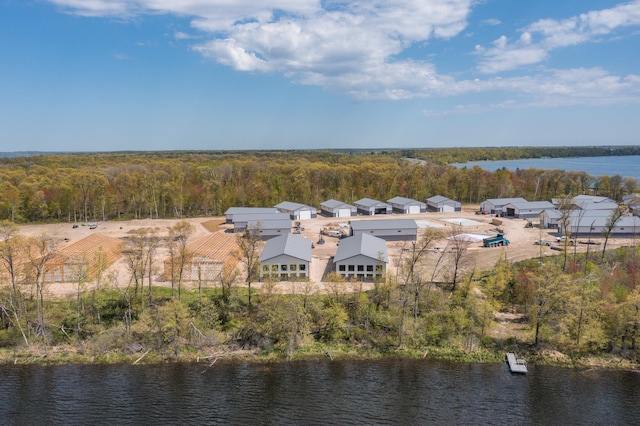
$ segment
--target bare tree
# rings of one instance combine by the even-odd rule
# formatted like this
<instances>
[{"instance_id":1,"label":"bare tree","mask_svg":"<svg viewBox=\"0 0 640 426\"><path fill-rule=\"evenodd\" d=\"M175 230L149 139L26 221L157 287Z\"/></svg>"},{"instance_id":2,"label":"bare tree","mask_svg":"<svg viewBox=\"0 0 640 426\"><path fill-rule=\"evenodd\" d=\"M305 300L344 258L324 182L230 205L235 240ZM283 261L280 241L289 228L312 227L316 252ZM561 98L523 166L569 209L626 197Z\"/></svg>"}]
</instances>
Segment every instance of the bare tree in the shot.
<instances>
[{"instance_id":1,"label":"bare tree","mask_svg":"<svg viewBox=\"0 0 640 426\"><path fill-rule=\"evenodd\" d=\"M148 281L148 286L149 290L148 297L152 299L152 283L153 265L155 254L159 246L160 241L156 230L142 228L134 231L125 243L123 249L123 254L128 268L131 274L131 280L134 284L133 298L137 297L139 289L141 297L144 293L145 277Z\"/></svg>"},{"instance_id":2,"label":"bare tree","mask_svg":"<svg viewBox=\"0 0 640 426\"><path fill-rule=\"evenodd\" d=\"M468 253L467 249L471 243L468 239L464 238L461 233L461 226L457 225L453 225L451 229L446 250L450 261L448 265L449 270L448 279L452 293L455 292L457 284L462 274L470 262L471 258Z\"/></svg>"},{"instance_id":3,"label":"bare tree","mask_svg":"<svg viewBox=\"0 0 640 426\"><path fill-rule=\"evenodd\" d=\"M234 266L233 268L224 266L221 272L219 278L221 286L222 292L222 299L224 303L228 304L231 299L232 290L236 283L239 275L238 271Z\"/></svg>"},{"instance_id":4,"label":"bare tree","mask_svg":"<svg viewBox=\"0 0 640 426\"><path fill-rule=\"evenodd\" d=\"M12 287L14 297L18 296L19 291L17 287L17 270L18 254L24 243L23 239L18 235L19 227L13 223L6 221L0 221L0 261L9 276Z\"/></svg>"},{"instance_id":5,"label":"bare tree","mask_svg":"<svg viewBox=\"0 0 640 426\"><path fill-rule=\"evenodd\" d=\"M608 241L609 238L613 230L616 226L623 216L625 211L621 206L620 206L613 210L611 214L608 218L605 225L604 229L602 230L602 234L605 238L602 254L602 260L604 260L605 253Z\"/></svg>"},{"instance_id":6,"label":"bare tree","mask_svg":"<svg viewBox=\"0 0 640 426\"><path fill-rule=\"evenodd\" d=\"M566 270L567 256L567 245L569 241L571 234L570 227L575 206L574 206L571 196L560 198L560 202L557 209L560 213L560 217L558 220L559 228L562 229L566 237L563 241L564 246L563 255L563 270ZM540 245L542 249L542 244L540 244Z\"/></svg>"},{"instance_id":7,"label":"bare tree","mask_svg":"<svg viewBox=\"0 0 640 426\"><path fill-rule=\"evenodd\" d=\"M399 282L404 286L405 290L411 293L413 301L413 315L416 319L419 313L419 302L422 289L427 282L423 277L420 264L431 250L434 241L443 237L442 231L434 228L427 228L418 240L410 242L403 247L398 263L397 273Z\"/></svg>"},{"instance_id":8,"label":"bare tree","mask_svg":"<svg viewBox=\"0 0 640 426\"><path fill-rule=\"evenodd\" d=\"M248 306L251 307L251 284L259 278L259 256L262 243L261 234L262 236L262 225L260 221L253 226L247 226L244 233L238 234L237 241L239 248L236 254L236 256L240 262L244 264L246 271L246 281L248 288Z\"/></svg>"},{"instance_id":9,"label":"bare tree","mask_svg":"<svg viewBox=\"0 0 640 426\"><path fill-rule=\"evenodd\" d=\"M178 294L178 300L181 300L181 286L186 265L190 263L193 257L192 253L187 248L188 238L194 233L195 229L189 222L182 220L175 224L169 231L169 249L172 268L172 296L174 296L175 289L174 284L177 280Z\"/></svg>"},{"instance_id":10,"label":"bare tree","mask_svg":"<svg viewBox=\"0 0 640 426\"><path fill-rule=\"evenodd\" d=\"M45 280L46 282L45 271L47 264L54 255L56 248L56 241L45 233L38 236L30 238L25 248L26 254L27 260L28 258L30 278L33 283L35 288L36 308L36 314L35 333L39 336L44 336L46 329L45 315L44 294Z\"/></svg>"}]
</instances>

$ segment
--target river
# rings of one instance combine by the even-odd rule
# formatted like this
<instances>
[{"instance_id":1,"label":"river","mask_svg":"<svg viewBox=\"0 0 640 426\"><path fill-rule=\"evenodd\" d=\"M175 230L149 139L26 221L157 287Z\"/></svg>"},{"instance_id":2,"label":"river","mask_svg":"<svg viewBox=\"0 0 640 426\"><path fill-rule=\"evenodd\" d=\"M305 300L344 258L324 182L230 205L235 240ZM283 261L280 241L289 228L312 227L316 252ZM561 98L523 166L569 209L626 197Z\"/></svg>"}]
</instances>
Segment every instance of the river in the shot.
<instances>
[{"instance_id":1,"label":"river","mask_svg":"<svg viewBox=\"0 0 640 426\"><path fill-rule=\"evenodd\" d=\"M623 177L627 177L640 179L640 156L608 156L604 157L586 157L564 158L547 158L508 160L490 161L478 161L452 164L459 168L466 167L470 168L477 165L488 171L494 171L504 167L509 170L534 168L545 169L559 169L569 171L585 172L593 176L601 176L605 175L612 176L617 174Z\"/></svg>"},{"instance_id":2,"label":"river","mask_svg":"<svg viewBox=\"0 0 640 426\"><path fill-rule=\"evenodd\" d=\"M393 358L373 361L301 361L270 364L220 361L210 366L206 364L120 365L0 366L0 424L77 425L149 424L314 425L411 425L437 424L548 425L580 425L591 424L626 425L640 423L640 374L628 371L579 370L530 365L528 375L512 375L505 364L481 364Z\"/></svg>"}]
</instances>

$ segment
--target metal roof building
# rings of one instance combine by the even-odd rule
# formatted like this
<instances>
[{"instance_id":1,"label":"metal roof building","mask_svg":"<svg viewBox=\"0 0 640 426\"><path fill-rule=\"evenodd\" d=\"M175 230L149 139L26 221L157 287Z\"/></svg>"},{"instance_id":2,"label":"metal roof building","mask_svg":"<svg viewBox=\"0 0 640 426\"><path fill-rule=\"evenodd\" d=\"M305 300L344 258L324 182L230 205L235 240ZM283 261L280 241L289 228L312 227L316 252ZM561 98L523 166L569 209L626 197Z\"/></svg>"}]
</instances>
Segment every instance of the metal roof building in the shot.
<instances>
[{"instance_id":1,"label":"metal roof building","mask_svg":"<svg viewBox=\"0 0 640 426\"><path fill-rule=\"evenodd\" d=\"M416 200L404 197L397 196L393 198L386 201L391 205L394 212L402 213L407 214L415 214L422 213L426 212L427 208L426 203L421 202Z\"/></svg>"},{"instance_id":2,"label":"metal roof building","mask_svg":"<svg viewBox=\"0 0 640 426\"><path fill-rule=\"evenodd\" d=\"M290 233L292 227L290 219L277 219L279 220L256 221L252 221L248 222L247 227L249 230L253 230L260 229L261 239L266 240L282 235Z\"/></svg>"},{"instance_id":3,"label":"metal roof building","mask_svg":"<svg viewBox=\"0 0 640 426\"><path fill-rule=\"evenodd\" d=\"M542 212L546 210L554 210L555 206L551 202L545 201L536 201L530 202L527 201L523 202L514 202L504 205L502 210L505 216L511 217L526 218L539 217Z\"/></svg>"},{"instance_id":4,"label":"metal roof building","mask_svg":"<svg viewBox=\"0 0 640 426\"><path fill-rule=\"evenodd\" d=\"M418 224L412 219L382 219L378 220L358 220L349 222L351 229L351 235L367 234L381 238L387 241L402 240L417 240Z\"/></svg>"},{"instance_id":5,"label":"metal roof building","mask_svg":"<svg viewBox=\"0 0 640 426\"><path fill-rule=\"evenodd\" d=\"M226 223L233 223L235 215L254 214L266 214L279 213L278 209L274 207L273 208L253 207L230 207L225 213Z\"/></svg>"},{"instance_id":6,"label":"metal roof building","mask_svg":"<svg viewBox=\"0 0 640 426\"><path fill-rule=\"evenodd\" d=\"M334 199L331 199L321 203L321 215L328 217L349 217L357 215L357 207Z\"/></svg>"},{"instance_id":7,"label":"metal roof building","mask_svg":"<svg viewBox=\"0 0 640 426\"><path fill-rule=\"evenodd\" d=\"M455 201L443 196L437 195L427 199L427 210L433 212L452 212L461 211L461 204L459 201Z\"/></svg>"},{"instance_id":8,"label":"metal roof building","mask_svg":"<svg viewBox=\"0 0 640 426\"><path fill-rule=\"evenodd\" d=\"M247 227L249 222L264 222L276 220L290 220L290 216L286 213L276 212L274 213L269 213L265 214L261 213L240 214L236 214L233 216L234 232L242 232Z\"/></svg>"},{"instance_id":9,"label":"metal roof building","mask_svg":"<svg viewBox=\"0 0 640 426\"><path fill-rule=\"evenodd\" d=\"M309 219L317 217L317 208L298 203L285 201L274 206L281 212L289 214L292 220L302 220Z\"/></svg>"},{"instance_id":10,"label":"metal roof building","mask_svg":"<svg viewBox=\"0 0 640 426\"><path fill-rule=\"evenodd\" d=\"M260 262L260 279L268 278L282 280L304 279L309 277L309 271L312 258L312 242L307 238L291 234L286 234L269 240L265 245L259 258Z\"/></svg>"},{"instance_id":11,"label":"metal roof building","mask_svg":"<svg viewBox=\"0 0 640 426\"><path fill-rule=\"evenodd\" d=\"M388 260L386 244L383 239L367 234L359 234L342 240L334 257L334 265L335 271L346 279L371 280L384 277Z\"/></svg>"},{"instance_id":12,"label":"metal roof building","mask_svg":"<svg viewBox=\"0 0 640 426\"><path fill-rule=\"evenodd\" d=\"M581 215L581 212L573 212L568 221L568 226L564 229L562 223L559 223L559 232L564 235L570 234L574 236L585 236L590 235L594 237L598 237L602 236L602 232L606 230L608 221L611 216L611 211L609 214L587 215ZM611 236L636 236L640 234L640 218L635 216L622 216L611 230Z\"/></svg>"},{"instance_id":13,"label":"metal roof building","mask_svg":"<svg viewBox=\"0 0 640 426\"><path fill-rule=\"evenodd\" d=\"M500 214L504 211L503 209L507 204L514 203L525 203L528 201L523 198L517 197L519 198L506 198L488 199L480 203L481 210L490 214Z\"/></svg>"},{"instance_id":14,"label":"metal roof building","mask_svg":"<svg viewBox=\"0 0 640 426\"><path fill-rule=\"evenodd\" d=\"M380 201L368 198L362 198L354 203L357 208L358 213L365 215L391 214L393 209L392 206L387 203Z\"/></svg>"}]
</instances>

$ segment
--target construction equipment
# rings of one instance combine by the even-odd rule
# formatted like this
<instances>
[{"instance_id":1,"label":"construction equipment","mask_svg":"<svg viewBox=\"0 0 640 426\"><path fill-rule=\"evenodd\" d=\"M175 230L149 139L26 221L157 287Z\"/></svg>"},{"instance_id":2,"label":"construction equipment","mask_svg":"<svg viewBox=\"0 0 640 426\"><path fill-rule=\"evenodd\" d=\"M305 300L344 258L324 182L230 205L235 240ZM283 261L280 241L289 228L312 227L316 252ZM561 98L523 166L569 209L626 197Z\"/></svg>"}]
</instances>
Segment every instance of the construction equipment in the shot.
<instances>
[{"instance_id":1,"label":"construction equipment","mask_svg":"<svg viewBox=\"0 0 640 426\"><path fill-rule=\"evenodd\" d=\"M510 242L508 239L506 239L503 233L499 233L494 237L490 237L483 239L483 246L486 247L509 246Z\"/></svg>"}]
</instances>

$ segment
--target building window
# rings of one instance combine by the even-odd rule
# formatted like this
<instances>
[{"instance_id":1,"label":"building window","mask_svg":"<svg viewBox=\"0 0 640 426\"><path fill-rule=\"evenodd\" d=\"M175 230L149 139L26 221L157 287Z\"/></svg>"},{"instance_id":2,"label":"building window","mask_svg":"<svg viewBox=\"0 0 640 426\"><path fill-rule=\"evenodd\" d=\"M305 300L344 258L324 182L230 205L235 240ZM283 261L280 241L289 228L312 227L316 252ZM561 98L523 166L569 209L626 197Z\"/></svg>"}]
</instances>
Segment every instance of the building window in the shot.
<instances>
[{"instance_id":1,"label":"building window","mask_svg":"<svg viewBox=\"0 0 640 426\"><path fill-rule=\"evenodd\" d=\"M348 271L351 272L355 271L355 266L353 265L348 265Z\"/></svg>"},{"instance_id":2,"label":"building window","mask_svg":"<svg viewBox=\"0 0 640 426\"><path fill-rule=\"evenodd\" d=\"M264 272L268 272L270 268L269 265L265 264L266 265L263 265L262 269Z\"/></svg>"},{"instance_id":3,"label":"building window","mask_svg":"<svg viewBox=\"0 0 640 426\"><path fill-rule=\"evenodd\" d=\"M299 266L299 270L302 271L306 271L306 265L304 264L300 264Z\"/></svg>"},{"instance_id":4,"label":"building window","mask_svg":"<svg viewBox=\"0 0 640 426\"><path fill-rule=\"evenodd\" d=\"M338 266L340 272L345 272L346 270L346 266L341 264L340 266L339 264L339 268Z\"/></svg>"},{"instance_id":5,"label":"building window","mask_svg":"<svg viewBox=\"0 0 640 426\"><path fill-rule=\"evenodd\" d=\"M290 264L289 267L290 271L297 271L297 265L295 264Z\"/></svg>"},{"instance_id":6,"label":"building window","mask_svg":"<svg viewBox=\"0 0 640 426\"><path fill-rule=\"evenodd\" d=\"M373 272L373 265L367 265L366 271L367 270L369 272Z\"/></svg>"},{"instance_id":7,"label":"building window","mask_svg":"<svg viewBox=\"0 0 640 426\"><path fill-rule=\"evenodd\" d=\"M382 272L382 265L376 265L376 272Z\"/></svg>"},{"instance_id":8,"label":"building window","mask_svg":"<svg viewBox=\"0 0 640 426\"><path fill-rule=\"evenodd\" d=\"M364 270L364 265L359 265L358 264L357 269L359 272L363 272Z\"/></svg>"},{"instance_id":9,"label":"building window","mask_svg":"<svg viewBox=\"0 0 640 426\"><path fill-rule=\"evenodd\" d=\"M287 269L287 265L283 264L284 265L280 265L280 269L281 271L285 271L286 273Z\"/></svg>"},{"instance_id":10,"label":"building window","mask_svg":"<svg viewBox=\"0 0 640 426\"><path fill-rule=\"evenodd\" d=\"M278 265L274 264L270 266L272 267L271 268L272 272L277 272L278 270Z\"/></svg>"}]
</instances>

